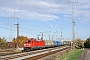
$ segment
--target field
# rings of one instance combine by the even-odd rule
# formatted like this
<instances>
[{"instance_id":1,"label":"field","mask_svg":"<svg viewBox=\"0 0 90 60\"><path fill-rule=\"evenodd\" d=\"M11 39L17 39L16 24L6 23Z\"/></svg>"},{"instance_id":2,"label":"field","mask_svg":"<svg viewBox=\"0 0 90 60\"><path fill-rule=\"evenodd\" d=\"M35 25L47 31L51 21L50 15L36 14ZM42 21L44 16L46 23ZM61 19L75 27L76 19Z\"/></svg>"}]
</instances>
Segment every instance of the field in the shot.
<instances>
[{"instance_id":1,"label":"field","mask_svg":"<svg viewBox=\"0 0 90 60\"><path fill-rule=\"evenodd\" d=\"M80 55L84 50L82 49L75 49L73 50L69 51L71 52L66 53L61 56L60 56L54 60L77 60Z\"/></svg>"}]
</instances>

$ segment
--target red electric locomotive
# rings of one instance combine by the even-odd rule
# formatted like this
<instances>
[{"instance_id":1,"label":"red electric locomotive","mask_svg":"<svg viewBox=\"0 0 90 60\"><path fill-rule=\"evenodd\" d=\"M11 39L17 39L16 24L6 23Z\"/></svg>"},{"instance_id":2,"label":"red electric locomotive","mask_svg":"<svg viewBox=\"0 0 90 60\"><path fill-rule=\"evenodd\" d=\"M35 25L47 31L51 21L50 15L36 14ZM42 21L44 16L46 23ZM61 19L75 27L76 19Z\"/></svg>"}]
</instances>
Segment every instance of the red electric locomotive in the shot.
<instances>
[{"instance_id":1,"label":"red electric locomotive","mask_svg":"<svg viewBox=\"0 0 90 60\"><path fill-rule=\"evenodd\" d=\"M30 39L24 42L24 51L30 51L31 50L44 48L45 46L44 40L37 40L33 38Z\"/></svg>"}]
</instances>

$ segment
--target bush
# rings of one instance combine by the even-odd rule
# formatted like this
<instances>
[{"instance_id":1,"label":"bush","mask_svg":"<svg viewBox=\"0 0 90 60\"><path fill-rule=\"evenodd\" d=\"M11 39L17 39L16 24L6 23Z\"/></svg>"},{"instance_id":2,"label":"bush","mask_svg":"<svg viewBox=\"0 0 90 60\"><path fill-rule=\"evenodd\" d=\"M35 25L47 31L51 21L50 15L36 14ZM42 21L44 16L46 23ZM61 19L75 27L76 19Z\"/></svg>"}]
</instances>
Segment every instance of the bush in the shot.
<instances>
[{"instance_id":1,"label":"bush","mask_svg":"<svg viewBox=\"0 0 90 60\"><path fill-rule=\"evenodd\" d=\"M90 48L90 37L88 38L87 38L85 43L84 44L85 48Z\"/></svg>"},{"instance_id":2,"label":"bush","mask_svg":"<svg viewBox=\"0 0 90 60\"><path fill-rule=\"evenodd\" d=\"M6 40L3 36L3 38L0 38L0 48L4 48L6 45Z\"/></svg>"}]
</instances>

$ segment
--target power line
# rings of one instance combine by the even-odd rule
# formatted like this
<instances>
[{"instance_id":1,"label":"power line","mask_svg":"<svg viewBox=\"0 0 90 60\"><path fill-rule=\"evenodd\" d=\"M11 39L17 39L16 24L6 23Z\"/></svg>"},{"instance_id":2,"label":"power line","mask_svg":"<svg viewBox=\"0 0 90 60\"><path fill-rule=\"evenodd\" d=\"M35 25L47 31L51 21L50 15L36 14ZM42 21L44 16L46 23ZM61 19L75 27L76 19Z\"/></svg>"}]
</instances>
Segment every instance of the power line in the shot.
<instances>
[{"instance_id":1,"label":"power line","mask_svg":"<svg viewBox=\"0 0 90 60\"><path fill-rule=\"evenodd\" d=\"M21 29L22 28L24 29L22 30L27 29L31 31L34 31L35 29L31 29L20 25ZM6 23L5 21L1 22L0 23L1 24L3 24L7 26L8 25L12 25L10 23ZM12 30L11 27L10 29ZM36 30L36 31L37 31L38 30ZM25 31L24 30L24 32L25 32ZM28 32L27 31L27 33L28 33Z\"/></svg>"},{"instance_id":2,"label":"power line","mask_svg":"<svg viewBox=\"0 0 90 60\"><path fill-rule=\"evenodd\" d=\"M5 25L9 25L11 24L4 22L6 21L1 22L0 20L0 24L1 23Z\"/></svg>"},{"instance_id":3,"label":"power line","mask_svg":"<svg viewBox=\"0 0 90 60\"><path fill-rule=\"evenodd\" d=\"M11 28L1 27L0 28L9 29ZM12 30L16 31L17 30L11 29Z\"/></svg>"},{"instance_id":4,"label":"power line","mask_svg":"<svg viewBox=\"0 0 90 60\"><path fill-rule=\"evenodd\" d=\"M27 29L32 31L32 29L22 26L19 27L22 28Z\"/></svg>"},{"instance_id":5,"label":"power line","mask_svg":"<svg viewBox=\"0 0 90 60\"><path fill-rule=\"evenodd\" d=\"M33 27L33 29L28 27L22 26L20 24L20 28L27 29L31 31L37 31L35 27L35 30ZM38 32L39 32L39 31L38 30Z\"/></svg>"},{"instance_id":6,"label":"power line","mask_svg":"<svg viewBox=\"0 0 90 60\"><path fill-rule=\"evenodd\" d=\"M31 34L30 32L24 31L19 31L21 32ZM10 28L4 27L0 27L1 28L5 29L9 29L10 31ZM18 30L11 29L11 30L16 31Z\"/></svg>"},{"instance_id":7,"label":"power line","mask_svg":"<svg viewBox=\"0 0 90 60\"><path fill-rule=\"evenodd\" d=\"M14 1L14 18L15 16L15 0Z\"/></svg>"},{"instance_id":8,"label":"power line","mask_svg":"<svg viewBox=\"0 0 90 60\"><path fill-rule=\"evenodd\" d=\"M20 9L18 10L23 10L21 9L23 0L21 0ZM18 17L19 19L20 12L22 11L19 11Z\"/></svg>"}]
</instances>

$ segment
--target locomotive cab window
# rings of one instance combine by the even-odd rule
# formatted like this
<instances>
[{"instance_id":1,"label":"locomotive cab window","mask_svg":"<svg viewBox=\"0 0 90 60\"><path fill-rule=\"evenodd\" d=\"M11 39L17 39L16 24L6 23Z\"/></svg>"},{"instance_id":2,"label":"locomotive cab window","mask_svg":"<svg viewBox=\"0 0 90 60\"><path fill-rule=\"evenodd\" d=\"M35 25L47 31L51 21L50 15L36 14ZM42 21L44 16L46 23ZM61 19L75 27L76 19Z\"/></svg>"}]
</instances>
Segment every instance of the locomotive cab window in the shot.
<instances>
[{"instance_id":1,"label":"locomotive cab window","mask_svg":"<svg viewBox=\"0 0 90 60\"><path fill-rule=\"evenodd\" d=\"M25 43L27 43L26 41Z\"/></svg>"},{"instance_id":2,"label":"locomotive cab window","mask_svg":"<svg viewBox=\"0 0 90 60\"><path fill-rule=\"evenodd\" d=\"M30 41L29 39L28 43L32 42Z\"/></svg>"}]
</instances>

